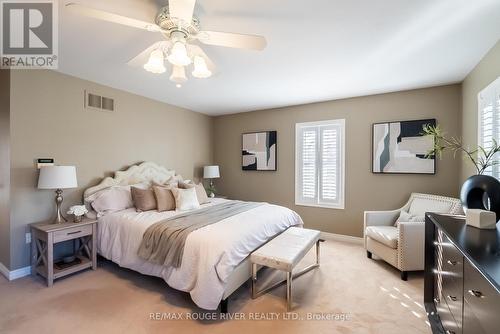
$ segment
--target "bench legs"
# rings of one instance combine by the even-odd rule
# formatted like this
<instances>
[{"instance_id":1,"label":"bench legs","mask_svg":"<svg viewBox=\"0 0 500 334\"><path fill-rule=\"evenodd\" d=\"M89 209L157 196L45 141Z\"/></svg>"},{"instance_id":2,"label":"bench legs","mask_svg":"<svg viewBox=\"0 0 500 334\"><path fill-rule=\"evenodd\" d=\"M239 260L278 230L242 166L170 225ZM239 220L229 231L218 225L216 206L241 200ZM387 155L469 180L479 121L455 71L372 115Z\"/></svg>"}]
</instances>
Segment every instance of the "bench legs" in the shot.
<instances>
[{"instance_id":1,"label":"bench legs","mask_svg":"<svg viewBox=\"0 0 500 334\"><path fill-rule=\"evenodd\" d=\"M291 271L286 273L287 279L286 277L287 285L287 311L290 311L292 308L292 281L293 279Z\"/></svg>"},{"instance_id":2,"label":"bench legs","mask_svg":"<svg viewBox=\"0 0 500 334\"><path fill-rule=\"evenodd\" d=\"M287 299L287 313L292 309L292 285L293 279L297 278L310 271L320 266L320 243L325 241L321 239L316 242L316 263L308 266L303 269L299 272L292 274L292 272L286 272L286 279L277 282L273 284L258 291L256 286L257 280L257 272L258 268L256 263L252 263L252 282L251 286L252 300L267 292L285 283L286 281L287 291L286 289Z\"/></svg>"}]
</instances>

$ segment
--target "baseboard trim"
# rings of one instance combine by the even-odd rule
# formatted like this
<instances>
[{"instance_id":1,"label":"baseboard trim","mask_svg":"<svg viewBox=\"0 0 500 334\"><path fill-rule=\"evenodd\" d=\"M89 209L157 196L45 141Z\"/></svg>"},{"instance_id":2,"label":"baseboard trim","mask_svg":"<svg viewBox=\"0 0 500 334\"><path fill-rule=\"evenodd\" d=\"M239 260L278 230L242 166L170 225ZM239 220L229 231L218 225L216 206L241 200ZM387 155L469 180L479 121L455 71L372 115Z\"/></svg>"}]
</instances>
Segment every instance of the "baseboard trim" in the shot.
<instances>
[{"instance_id":1,"label":"baseboard trim","mask_svg":"<svg viewBox=\"0 0 500 334\"><path fill-rule=\"evenodd\" d=\"M349 242L359 244L363 244L363 238L345 235L338 234L326 232L321 232L321 237L326 240L338 241Z\"/></svg>"},{"instance_id":2,"label":"baseboard trim","mask_svg":"<svg viewBox=\"0 0 500 334\"><path fill-rule=\"evenodd\" d=\"M27 276L31 274L31 267L29 266L18 269L11 271L9 271L7 267L1 263L0 264L0 273L1 273L10 281Z\"/></svg>"},{"instance_id":3,"label":"baseboard trim","mask_svg":"<svg viewBox=\"0 0 500 334\"><path fill-rule=\"evenodd\" d=\"M31 273L31 266L27 266L10 272L10 280L13 280L27 276L29 276Z\"/></svg>"}]
</instances>

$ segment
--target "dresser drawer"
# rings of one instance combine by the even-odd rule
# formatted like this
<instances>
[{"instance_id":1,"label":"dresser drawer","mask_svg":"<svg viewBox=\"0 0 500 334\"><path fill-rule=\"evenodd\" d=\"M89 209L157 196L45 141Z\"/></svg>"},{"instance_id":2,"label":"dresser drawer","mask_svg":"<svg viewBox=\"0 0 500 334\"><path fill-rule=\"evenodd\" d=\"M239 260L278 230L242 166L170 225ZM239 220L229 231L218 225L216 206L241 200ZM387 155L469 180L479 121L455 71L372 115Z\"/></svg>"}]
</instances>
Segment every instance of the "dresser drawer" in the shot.
<instances>
[{"instance_id":1,"label":"dresser drawer","mask_svg":"<svg viewBox=\"0 0 500 334\"><path fill-rule=\"evenodd\" d=\"M442 256L441 260L442 266L442 298L444 298L459 328L461 328L462 323L463 301L463 255L451 242L447 236L443 234L442 243Z\"/></svg>"},{"instance_id":2,"label":"dresser drawer","mask_svg":"<svg viewBox=\"0 0 500 334\"><path fill-rule=\"evenodd\" d=\"M492 285L467 261L464 264L464 299L467 304L468 317L464 320L471 319L473 314L477 320L475 327L479 326L481 330L480 332L489 333L497 333L500 326L500 318L498 315L498 310L500 310L500 295ZM467 329L470 324L464 324Z\"/></svg>"},{"instance_id":3,"label":"dresser drawer","mask_svg":"<svg viewBox=\"0 0 500 334\"><path fill-rule=\"evenodd\" d=\"M449 309L447 304L445 300L443 300L438 303L436 303L436 309L438 313L442 325L445 331L445 333L450 334L460 334L461 330L459 326L455 320L452 314Z\"/></svg>"},{"instance_id":4,"label":"dresser drawer","mask_svg":"<svg viewBox=\"0 0 500 334\"><path fill-rule=\"evenodd\" d=\"M449 309L459 328L461 328L462 324L463 300L463 281L460 279L458 279L448 277L443 279L443 298L445 299Z\"/></svg>"},{"instance_id":5,"label":"dresser drawer","mask_svg":"<svg viewBox=\"0 0 500 334\"><path fill-rule=\"evenodd\" d=\"M486 333L482 327L479 320L477 319L472 310L472 308L468 303L467 301L464 301L463 325L463 334L486 334Z\"/></svg>"},{"instance_id":6,"label":"dresser drawer","mask_svg":"<svg viewBox=\"0 0 500 334\"><path fill-rule=\"evenodd\" d=\"M53 232L54 243L60 242L77 238L89 235L93 234L92 233L92 225L85 225L83 226L76 226L76 227Z\"/></svg>"},{"instance_id":7,"label":"dresser drawer","mask_svg":"<svg viewBox=\"0 0 500 334\"><path fill-rule=\"evenodd\" d=\"M452 276L459 277L463 277L463 256L459 250L455 247L446 235L443 234L442 255L443 267L445 271L452 273Z\"/></svg>"}]
</instances>

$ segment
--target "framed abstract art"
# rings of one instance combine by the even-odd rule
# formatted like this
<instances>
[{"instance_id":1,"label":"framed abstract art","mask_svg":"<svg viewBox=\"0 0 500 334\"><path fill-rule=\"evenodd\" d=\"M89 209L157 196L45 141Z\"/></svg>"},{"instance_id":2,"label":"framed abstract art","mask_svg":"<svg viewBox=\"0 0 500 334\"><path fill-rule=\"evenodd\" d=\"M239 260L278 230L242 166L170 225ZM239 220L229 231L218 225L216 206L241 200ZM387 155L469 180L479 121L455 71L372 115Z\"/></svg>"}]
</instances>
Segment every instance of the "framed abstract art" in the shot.
<instances>
[{"instance_id":1,"label":"framed abstract art","mask_svg":"<svg viewBox=\"0 0 500 334\"><path fill-rule=\"evenodd\" d=\"M372 137L372 172L377 173L396 174L400 173L405 174L435 174L436 170L436 161L434 156L426 157L427 153L434 147L434 140L432 137L423 135L423 127L426 125L436 125L436 119L425 119L423 120L416 120L378 123L373 124Z\"/></svg>"},{"instance_id":2,"label":"framed abstract art","mask_svg":"<svg viewBox=\"0 0 500 334\"><path fill-rule=\"evenodd\" d=\"M242 134L242 170L249 171L277 171L277 131L264 131L260 132L246 133Z\"/></svg>"}]
</instances>

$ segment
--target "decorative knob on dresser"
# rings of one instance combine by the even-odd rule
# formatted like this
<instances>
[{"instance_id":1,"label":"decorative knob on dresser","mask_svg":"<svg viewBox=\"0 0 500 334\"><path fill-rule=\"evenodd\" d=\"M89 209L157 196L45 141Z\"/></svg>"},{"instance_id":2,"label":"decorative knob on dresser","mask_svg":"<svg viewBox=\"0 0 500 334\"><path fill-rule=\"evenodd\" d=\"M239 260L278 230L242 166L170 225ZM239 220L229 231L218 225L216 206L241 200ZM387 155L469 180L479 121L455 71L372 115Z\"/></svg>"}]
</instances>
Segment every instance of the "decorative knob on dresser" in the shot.
<instances>
[{"instance_id":1,"label":"decorative knob on dresser","mask_svg":"<svg viewBox=\"0 0 500 334\"><path fill-rule=\"evenodd\" d=\"M468 290L468 292L469 294L478 298L484 298L484 296L480 291L474 290Z\"/></svg>"}]
</instances>

